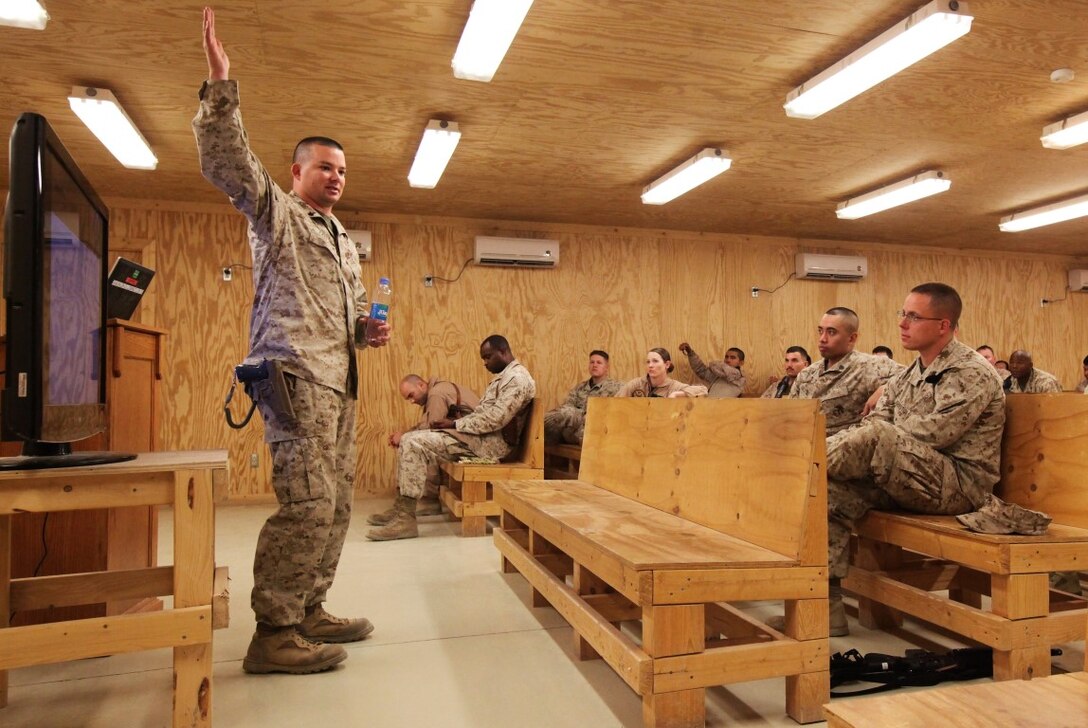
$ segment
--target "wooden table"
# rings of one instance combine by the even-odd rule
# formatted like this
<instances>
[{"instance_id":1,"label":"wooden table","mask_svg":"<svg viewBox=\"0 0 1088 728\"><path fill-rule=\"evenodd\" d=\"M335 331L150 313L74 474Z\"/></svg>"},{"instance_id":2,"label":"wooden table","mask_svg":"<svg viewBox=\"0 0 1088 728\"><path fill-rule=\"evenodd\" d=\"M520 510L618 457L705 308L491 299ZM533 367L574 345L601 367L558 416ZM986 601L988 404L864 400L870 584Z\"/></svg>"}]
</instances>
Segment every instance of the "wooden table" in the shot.
<instances>
[{"instance_id":1,"label":"wooden table","mask_svg":"<svg viewBox=\"0 0 1088 728\"><path fill-rule=\"evenodd\" d=\"M214 581L217 576L214 561L214 492L226 481L228 462L226 450L142 453L133 462L71 468L0 472L0 707L7 706L7 669L165 647L174 647L173 726L210 726ZM174 513L174 566L17 579L11 579L11 515L19 513L153 505L171 505ZM175 597L172 610L92 618L17 627L8 626L12 611L166 595Z\"/></svg>"}]
</instances>

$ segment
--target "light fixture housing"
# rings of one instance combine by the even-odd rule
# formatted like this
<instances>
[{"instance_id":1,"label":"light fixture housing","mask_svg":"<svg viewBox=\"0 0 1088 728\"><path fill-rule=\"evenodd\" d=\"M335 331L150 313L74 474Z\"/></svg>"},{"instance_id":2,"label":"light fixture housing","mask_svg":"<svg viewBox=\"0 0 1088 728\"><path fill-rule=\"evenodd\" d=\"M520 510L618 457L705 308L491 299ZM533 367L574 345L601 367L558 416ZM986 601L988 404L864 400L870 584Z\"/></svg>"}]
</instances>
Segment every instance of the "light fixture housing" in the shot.
<instances>
[{"instance_id":1,"label":"light fixture housing","mask_svg":"<svg viewBox=\"0 0 1088 728\"><path fill-rule=\"evenodd\" d=\"M490 82L498 69L534 0L475 0L452 61L453 73L456 78L484 82Z\"/></svg>"},{"instance_id":2,"label":"light fixture housing","mask_svg":"<svg viewBox=\"0 0 1088 728\"><path fill-rule=\"evenodd\" d=\"M1043 206L1022 211L1002 218L999 224L999 229L1004 232L1018 232L1069 220L1088 215L1088 195L1082 195L1074 198Z\"/></svg>"},{"instance_id":3,"label":"light fixture housing","mask_svg":"<svg viewBox=\"0 0 1088 728\"><path fill-rule=\"evenodd\" d=\"M49 15L41 3L36 0L7 0L0 4L0 25L39 30L44 30L49 20Z\"/></svg>"},{"instance_id":4,"label":"light fixture housing","mask_svg":"<svg viewBox=\"0 0 1088 728\"><path fill-rule=\"evenodd\" d=\"M948 190L951 185L951 180L945 177L942 171L929 170L845 201L837 205L836 214L840 219L856 219L921 199Z\"/></svg>"},{"instance_id":5,"label":"light fixture housing","mask_svg":"<svg viewBox=\"0 0 1088 728\"><path fill-rule=\"evenodd\" d=\"M428 122L408 175L409 185L415 188L431 189L436 186L460 140L461 135L457 122L433 119Z\"/></svg>"},{"instance_id":6,"label":"light fixture housing","mask_svg":"<svg viewBox=\"0 0 1088 728\"><path fill-rule=\"evenodd\" d=\"M1086 111L1049 125L1044 128L1040 139L1043 147L1053 149L1066 149L1083 143L1088 142L1088 111Z\"/></svg>"},{"instance_id":7,"label":"light fixture housing","mask_svg":"<svg viewBox=\"0 0 1088 728\"><path fill-rule=\"evenodd\" d=\"M933 0L879 36L788 93L784 107L787 115L794 118L813 119L849 100L966 34L970 29L973 18L968 13L967 3L956 0Z\"/></svg>"},{"instance_id":8,"label":"light fixture housing","mask_svg":"<svg viewBox=\"0 0 1088 728\"><path fill-rule=\"evenodd\" d=\"M131 169L154 170L158 160L145 139L109 89L77 86L73 88L68 100L72 110L123 166Z\"/></svg>"},{"instance_id":9,"label":"light fixture housing","mask_svg":"<svg viewBox=\"0 0 1088 728\"><path fill-rule=\"evenodd\" d=\"M660 205L668 202L726 171L731 167L731 159L721 148L704 148L702 151L643 188L641 199L644 204Z\"/></svg>"}]
</instances>

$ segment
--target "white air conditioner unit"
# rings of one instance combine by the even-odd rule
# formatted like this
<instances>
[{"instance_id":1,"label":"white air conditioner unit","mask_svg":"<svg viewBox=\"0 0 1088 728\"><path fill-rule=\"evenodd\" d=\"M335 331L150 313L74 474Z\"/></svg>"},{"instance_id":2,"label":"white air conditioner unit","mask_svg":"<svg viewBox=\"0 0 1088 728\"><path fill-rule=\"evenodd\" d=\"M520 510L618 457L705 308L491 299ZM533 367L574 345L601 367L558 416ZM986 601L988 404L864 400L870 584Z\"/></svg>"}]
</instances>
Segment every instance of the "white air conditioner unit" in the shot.
<instances>
[{"instance_id":1,"label":"white air conditioner unit","mask_svg":"<svg viewBox=\"0 0 1088 728\"><path fill-rule=\"evenodd\" d=\"M1075 292L1081 292L1088 291L1088 269L1073 269L1068 272L1068 282L1069 290Z\"/></svg>"},{"instance_id":2,"label":"white air conditioner unit","mask_svg":"<svg viewBox=\"0 0 1088 728\"><path fill-rule=\"evenodd\" d=\"M559 245L557 241L541 239L526 239L499 237L477 236L475 240L475 255L474 262L479 265L514 267L553 268L559 263Z\"/></svg>"},{"instance_id":3,"label":"white air conditioner unit","mask_svg":"<svg viewBox=\"0 0 1088 728\"><path fill-rule=\"evenodd\" d=\"M845 281L859 281L867 275L867 262L865 258L860 256L851 256L798 253L796 257L796 274L798 278L807 279Z\"/></svg>"},{"instance_id":4,"label":"white air conditioner unit","mask_svg":"<svg viewBox=\"0 0 1088 728\"><path fill-rule=\"evenodd\" d=\"M365 230L346 230L349 237L355 242L359 255L360 262L366 262L372 260L372 235L371 231Z\"/></svg>"}]
</instances>

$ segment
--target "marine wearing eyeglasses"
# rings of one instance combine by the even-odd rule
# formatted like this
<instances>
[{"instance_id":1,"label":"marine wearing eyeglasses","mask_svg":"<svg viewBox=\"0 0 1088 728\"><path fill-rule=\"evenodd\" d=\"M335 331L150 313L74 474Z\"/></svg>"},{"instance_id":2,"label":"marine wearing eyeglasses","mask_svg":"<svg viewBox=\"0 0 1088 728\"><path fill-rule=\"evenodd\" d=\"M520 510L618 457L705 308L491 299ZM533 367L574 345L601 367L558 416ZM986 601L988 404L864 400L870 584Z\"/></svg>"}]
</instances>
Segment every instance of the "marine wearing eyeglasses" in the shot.
<instances>
[{"instance_id":1,"label":"marine wearing eyeglasses","mask_svg":"<svg viewBox=\"0 0 1088 728\"><path fill-rule=\"evenodd\" d=\"M956 290L944 283L926 283L912 289L899 313L899 335L904 348L919 354L913 363L889 380L874 410L858 425L828 438L829 567L832 626L840 635L848 632L838 581L847 574L849 537L856 521L872 509L900 509L919 513L956 515L975 510L983 504L999 477L999 449L1005 419L1004 396L999 375L978 353L955 338L963 305Z\"/></svg>"}]
</instances>

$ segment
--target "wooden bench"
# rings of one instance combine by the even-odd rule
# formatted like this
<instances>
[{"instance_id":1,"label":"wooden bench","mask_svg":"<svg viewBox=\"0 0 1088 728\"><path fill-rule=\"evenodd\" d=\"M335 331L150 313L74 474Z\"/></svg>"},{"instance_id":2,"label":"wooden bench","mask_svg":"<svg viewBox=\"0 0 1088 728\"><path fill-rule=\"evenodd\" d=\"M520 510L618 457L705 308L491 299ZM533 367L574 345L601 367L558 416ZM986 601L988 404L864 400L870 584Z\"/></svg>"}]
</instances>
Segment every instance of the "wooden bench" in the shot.
<instances>
[{"instance_id":1,"label":"wooden bench","mask_svg":"<svg viewBox=\"0 0 1088 728\"><path fill-rule=\"evenodd\" d=\"M543 423L543 408L535 398L529 405L530 411L518 447L513 450L505 461L495 464L483 464L452 462L441 463L441 469L446 477L446 483L440 489L440 499L452 515L462 521L462 536L486 536L486 517L499 515L499 509L492 497L492 482L499 479L543 479L544 446Z\"/></svg>"},{"instance_id":2,"label":"wooden bench","mask_svg":"<svg viewBox=\"0 0 1088 728\"><path fill-rule=\"evenodd\" d=\"M1002 479L995 491L1004 500L1048 513L1055 519L1044 536L996 536L970 532L951 516L927 516L872 511L857 526L858 548L843 586L859 596L859 621L870 628L901 625L901 611L993 648L995 680L1026 679L1051 674L1050 645L1085 639L1086 600L1049 589L1048 574L1055 571L1077 571L1088 568L1088 490L1084 489L1088 466L1088 396L1072 394L1020 395L1008 395L1002 450Z\"/></svg>"},{"instance_id":3,"label":"wooden bench","mask_svg":"<svg viewBox=\"0 0 1088 728\"><path fill-rule=\"evenodd\" d=\"M706 687L786 675L786 710L798 723L821 720L820 706L829 696L825 426L814 400L591 399L579 481L495 481L495 498L502 510L501 526L493 532L505 572L519 571L532 586L533 606L551 605L572 625L578 659L603 658L642 699L645 726L704 726ZM776 632L728 602L762 599L786 600L786 633Z\"/></svg>"},{"instance_id":4,"label":"wooden bench","mask_svg":"<svg viewBox=\"0 0 1088 728\"><path fill-rule=\"evenodd\" d=\"M559 444L545 445L544 451L545 455L544 475L545 479L577 479L581 454L581 446L573 444Z\"/></svg>"},{"instance_id":5,"label":"wooden bench","mask_svg":"<svg viewBox=\"0 0 1088 728\"><path fill-rule=\"evenodd\" d=\"M986 726L1015 726L1019 728L1055 728L1059 726L1082 726L1088 723L1088 672L1082 671L1040 678L1030 681L990 682L959 686L944 686L922 691L905 692L876 697L842 700L823 706L829 728L854 728L895 726L899 728L930 728L934 726L963 727Z\"/></svg>"}]
</instances>

